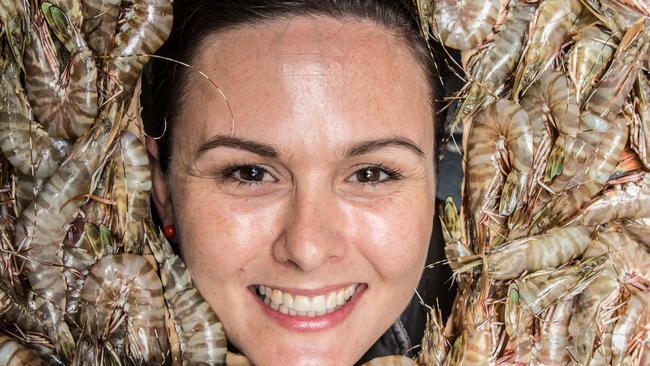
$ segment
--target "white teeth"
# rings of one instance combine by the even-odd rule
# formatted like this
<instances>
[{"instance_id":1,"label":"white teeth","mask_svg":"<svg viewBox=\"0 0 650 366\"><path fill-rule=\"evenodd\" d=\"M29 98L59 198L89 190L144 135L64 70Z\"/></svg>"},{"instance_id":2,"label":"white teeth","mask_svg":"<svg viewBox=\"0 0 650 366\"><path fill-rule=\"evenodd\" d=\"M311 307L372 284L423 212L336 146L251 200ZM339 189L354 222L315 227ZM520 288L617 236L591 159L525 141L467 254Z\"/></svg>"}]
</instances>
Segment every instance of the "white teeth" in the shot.
<instances>
[{"instance_id":1,"label":"white teeth","mask_svg":"<svg viewBox=\"0 0 650 366\"><path fill-rule=\"evenodd\" d=\"M285 314L289 314L289 309L288 307L284 305L280 305L278 309L281 313Z\"/></svg>"},{"instance_id":2,"label":"white teeth","mask_svg":"<svg viewBox=\"0 0 650 366\"><path fill-rule=\"evenodd\" d=\"M310 307L310 311L317 312L323 311L326 309L325 304L325 297L322 295L320 295L313 298L312 298Z\"/></svg>"},{"instance_id":3,"label":"white teeth","mask_svg":"<svg viewBox=\"0 0 650 366\"><path fill-rule=\"evenodd\" d=\"M282 303L285 305L290 308L294 306L294 297L291 295L287 293L284 293L283 299Z\"/></svg>"},{"instance_id":4,"label":"white teeth","mask_svg":"<svg viewBox=\"0 0 650 366\"><path fill-rule=\"evenodd\" d=\"M328 294L326 301L326 305L327 309L332 309L336 307L337 305L337 299L336 301L337 296L337 292L330 292L332 293Z\"/></svg>"},{"instance_id":5,"label":"white teeth","mask_svg":"<svg viewBox=\"0 0 650 366\"><path fill-rule=\"evenodd\" d=\"M337 305L343 305L345 302L344 290L339 290L337 293Z\"/></svg>"},{"instance_id":6,"label":"white teeth","mask_svg":"<svg viewBox=\"0 0 650 366\"><path fill-rule=\"evenodd\" d=\"M273 303L278 304L282 304L283 302L283 293L278 290L274 289L273 291L272 289L271 299Z\"/></svg>"},{"instance_id":7,"label":"white teeth","mask_svg":"<svg viewBox=\"0 0 650 366\"><path fill-rule=\"evenodd\" d=\"M310 303L309 298L308 298L304 296L298 295L294 297L294 302L293 307L298 311L302 311L304 312L309 311L310 307Z\"/></svg>"},{"instance_id":8,"label":"white teeth","mask_svg":"<svg viewBox=\"0 0 650 366\"><path fill-rule=\"evenodd\" d=\"M258 285L258 291L264 300L264 303L268 305L273 309L285 314L292 316L306 316L308 317L321 316L336 310L346 303L354 294L357 284L322 295L318 295L311 298L303 295L295 295L262 285Z\"/></svg>"}]
</instances>

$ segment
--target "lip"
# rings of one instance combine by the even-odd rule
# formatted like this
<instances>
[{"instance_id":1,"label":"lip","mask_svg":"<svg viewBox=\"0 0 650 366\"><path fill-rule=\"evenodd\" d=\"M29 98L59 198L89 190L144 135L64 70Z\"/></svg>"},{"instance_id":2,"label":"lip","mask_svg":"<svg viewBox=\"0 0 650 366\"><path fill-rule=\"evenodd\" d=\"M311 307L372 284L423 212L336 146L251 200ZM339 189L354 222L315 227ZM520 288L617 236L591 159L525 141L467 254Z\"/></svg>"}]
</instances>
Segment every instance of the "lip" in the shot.
<instances>
[{"instance_id":1,"label":"lip","mask_svg":"<svg viewBox=\"0 0 650 366\"><path fill-rule=\"evenodd\" d=\"M351 313L364 294L367 289L367 284L361 282L356 288L356 290L348 302L335 311L319 316L312 317L302 316L291 316L272 309L262 301L260 297L253 292L249 291L251 295L260 307L264 314L277 324L287 329L298 332L313 332L322 331L336 327L344 321ZM333 286L314 290L290 290L286 291L296 295L311 296L320 295L345 286ZM281 288L276 288L284 292L285 290Z\"/></svg>"}]
</instances>

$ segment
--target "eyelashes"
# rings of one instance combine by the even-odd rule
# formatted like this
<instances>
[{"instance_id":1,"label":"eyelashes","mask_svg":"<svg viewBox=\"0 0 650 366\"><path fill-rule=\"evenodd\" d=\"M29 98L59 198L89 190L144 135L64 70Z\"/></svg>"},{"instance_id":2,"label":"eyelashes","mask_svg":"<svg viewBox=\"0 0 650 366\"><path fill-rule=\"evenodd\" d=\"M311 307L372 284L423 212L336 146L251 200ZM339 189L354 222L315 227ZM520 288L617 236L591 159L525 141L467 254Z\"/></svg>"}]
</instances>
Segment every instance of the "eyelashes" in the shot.
<instances>
[{"instance_id":1,"label":"eyelashes","mask_svg":"<svg viewBox=\"0 0 650 366\"><path fill-rule=\"evenodd\" d=\"M251 186L269 183L273 183L278 181L271 168L260 164L237 164L228 166L217 173L216 176L220 181L235 183L241 186L244 185ZM373 186L403 179L403 173L398 169L391 168L382 163L376 164L365 164L359 167L350 175L344 180L347 182Z\"/></svg>"}]
</instances>

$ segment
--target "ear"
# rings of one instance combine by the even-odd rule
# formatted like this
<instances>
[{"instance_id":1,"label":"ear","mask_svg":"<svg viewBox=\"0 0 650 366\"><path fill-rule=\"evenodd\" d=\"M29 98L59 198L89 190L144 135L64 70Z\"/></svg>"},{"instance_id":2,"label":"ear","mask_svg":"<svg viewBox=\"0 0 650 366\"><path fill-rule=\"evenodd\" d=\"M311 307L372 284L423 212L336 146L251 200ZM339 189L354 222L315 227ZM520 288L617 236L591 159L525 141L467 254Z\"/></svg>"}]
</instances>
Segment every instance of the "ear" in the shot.
<instances>
[{"instance_id":1,"label":"ear","mask_svg":"<svg viewBox=\"0 0 650 366\"><path fill-rule=\"evenodd\" d=\"M173 224L173 211L171 201L171 197L169 193L168 183L165 176L160 167L160 163L158 146L155 140L150 137L146 137L146 147L149 154L152 179L152 189L151 193L155 207L164 226L171 224Z\"/></svg>"}]
</instances>

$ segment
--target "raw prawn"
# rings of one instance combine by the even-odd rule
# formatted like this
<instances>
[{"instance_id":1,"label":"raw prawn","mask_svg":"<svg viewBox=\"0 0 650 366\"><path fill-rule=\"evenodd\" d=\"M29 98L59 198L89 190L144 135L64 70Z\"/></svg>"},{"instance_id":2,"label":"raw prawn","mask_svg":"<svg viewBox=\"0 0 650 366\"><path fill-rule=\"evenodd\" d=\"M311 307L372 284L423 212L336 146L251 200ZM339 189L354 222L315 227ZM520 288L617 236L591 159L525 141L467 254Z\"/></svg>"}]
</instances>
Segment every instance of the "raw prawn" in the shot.
<instances>
[{"instance_id":1,"label":"raw prawn","mask_svg":"<svg viewBox=\"0 0 650 366\"><path fill-rule=\"evenodd\" d=\"M621 187L617 186L604 192L585 205L580 214L568 223L570 225L598 225L606 223L613 220L628 219L650 216L650 174L645 174L641 182L632 182L625 184Z\"/></svg>"},{"instance_id":2,"label":"raw prawn","mask_svg":"<svg viewBox=\"0 0 650 366\"><path fill-rule=\"evenodd\" d=\"M572 357L581 364L588 364L591 359L594 352L594 346L601 330L602 325L598 318L603 317L604 309L610 304L617 300L620 285L616 279L615 273L609 268L605 268L576 298L574 314L572 316L569 325L569 331L573 338L571 349ZM605 316L606 319L610 317Z\"/></svg>"},{"instance_id":3,"label":"raw prawn","mask_svg":"<svg viewBox=\"0 0 650 366\"><path fill-rule=\"evenodd\" d=\"M633 341L637 333L648 332L650 323L650 292L645 291L634 288L630 288L630 294L629 298L625 304L624 310L615 325L611 338L612 360L612 365L623 365L622 361L628 353L628 349Z\"/></svg>"},{"instance_id":4,"label":"raw prawn","mask_svg":"<svg viewBox=\"0 0 650 366\"><path fill-rule=\"evenodd\" d=\"M122 245L126 253L141 254L144 241L143 226L146 221L150 219L149 193L151 188L151 177L148 156L143 143L132 133L126 132L121 138L115 153L116 159L114 163L119 165L116 170L123 174L116 174L113 180L113 187L117 204L118 219L117 225L120 229L117 234L122 238Z\"/></svg>"},{"instance_id":5,"label":"raw prawn","mask_svg":"<svg viewBox=\"0 0 650 366\"><path fill-rule=\"evenodd\" d=\"M0 97L4 101L0 108L0 148L11 164L24 176L39 178L47 178L52 175L68 152L70 146L65 141L51 138L46 131L33 122L32 111L20 83L20 73L17 65L9 59L4 59L5 64L0 75Z\"/></svg>"},{"instance_id":6,"label":"raw prawn","mask_svg":"<svg viewBox=\"0 0 650 366\"><path fill-rule=\"evenodd\" d=\"M649 34L646 30L647 24L643 21L638 21L626 32L619 45L613 57L611 65L598 84L595 90L585 103L585 110L592 112L597 115L606 119L614 118L621 110L623 103L633 86L638 72L648 49L649 41L648 43Z\"/></svg>"},{"instance_id":7,"label":"raw prawn","mask_svg":"<svg viewBox=\"0 0 650 366\"><path fill-rule=\"evenodd\" d=\"M637 97L635 100L635 106L636 112L633 117L633 122L630 128L630 147L636 152L646 168L650 169L650 149L647 148L650 141L650 82L643 72L638 72L637 83Z\"/></svg>"},{"instance_id":8,"label":"raw prawn","mask_svg":"<svg viewBox=\"0 0 650 366\"><path fill-rule=\"evenodd\" d=\"M540 321L539 340L534 348L533 356L541 365L565 365L570 363L571 358L567 348L569 344L570 335L568 329L568 325L570 320L573 307L573 298L569 298L558 302L554 307L548 310Z\"/></svg>"},{"instance_id":9,"label":"raw prawn","mask_svg":"<svg viewBox=\"0 0 650 366\"><path fill-rule=\"evenodd\" d=\"M110 93L121 93L118 98L122 99L131 95L143 66L147 63L150 57L166 40L171 30L173 12L170 0L148 0L144 1L124 0L120 3L121 11L120 22L114 45L110 52L110 58L106 65L105 70L110 76L106 91Z\"/></svg>"},{"instance_id":10,"label":"raw prawn","mask_svg":"<svg viewBox=\"0 0 650 366\"><path fill-rule=\"evenodd\" d=\"M48 364L38 353L26 347L15 340L14 339L3 334L0 334L0 352L2 365L9 366L47 366Z\"/></svg>"},{"instance_id":11,"label":"raw prawn","mask_svg":"<svg viewBox=\"0 0 650 366\"><path fill-rule=\"evenodd\" d=\"M531 121L535 120L548 126L552 126L558 131L558 136L553 145L544 174L544 180L548 182L561 173L565 157L571 150L579 132L580 114L579 107L576 100L576 92L569 80L563 73L555 71L548 71L543 73L537 82L533 84L521 102L522 106L526 110Z\"/></svg>"},{"instance_id":12,"label":"raw prawn","mask_svg":"<svg viewBox=\"0 0 650 366\"><path fill-rule=\"evenodd\" d=\"M616 34L619 38L623 34L636 22L643 17L643 15L615 1L603 0L581 0L588 10L589 10L602 22L611 30L616 32Z\"/></svg>"},{"instance_id":13,"label":"raw prawn","mask_svg":"<svg viewBox=\"0 0 650 366\"><path fill-rule=\"evenodd\" d=\"M536 4L512 0L509 4L508 14L504 23L492 41L476 54L471 62L472 66L469 71L469 83L464 87L463 99L458 108L451 127L452 132L456 125L492 103L503 92L507 80L515 69L523 48L523 44L529 22L535 12Z\"/></svg>"},{"instance_id":14,"label":"raw prawn","mask_svg":"<svg viewBox=\"0 0 650 366\"><path fill-rule=\"evenodd\" d=\"M31 42L25 53L25 62L26 72L25 76L27 95L37 119L46 126L52 135L61 138L75 138L85 132L96 118L98 105L97 82L97 70L92 52L87 46L79 30L72 24L67 15L58 8L48 3L43 3L42 12L34 11L31 21L30 36ZM60 57L50 33L50 28L69 54L67 64L61 65Z\"/></svg>"},{"instance_id":15,"label":"raw prawn","mask_svg":"<svg viewBox=\"0 0 650 366\"><path fill-rule=\"evenodd\" d=\"M596 24L593 24L577 31L573 36L574 45L569 51L566 57L567 69L567 73L575 86L577 101L581 106L586 98L591 92L597 78L603 73L617 46L611 35Z\"/></svg>"},{"instance_id":16,"label":"raw prawn","mask_svg":"<svg viewBox=\"0 0 650 366\"><path fill-rule=\"evenodd\" d=\"M146 238L150 248L159 264L165 299L177 332L180 343L182 360L184 365L193 365L199 363L204 363L214 365L225 365L226 351L226 340L221 323L209 305L201 296L192 283L190 275L182 259L175 254L170 245L159 232L154 232L152 227L145 226Z\"/></svg>"},{"instance_id":17,"label":"raw prawn","mask_svg":"<svg viewBox=\"0 0 650 366\"><path fill-rule=\"evenodd\" d=\"M20 68L24 70L23 60L24 52L27 41L27 20L25 16L27 14L28 5L25 0L0 0L0 21L1 29L0 34L3 33L6 39L14 59Z\"/></svg>"},{"instance_id":18,"label":"raw prawn","mask_svg":"<svg viewBox=\"0 0 650 366\"><path fill-rule=\"evenodd\" d=\"M558 301L563 301L567 299L573 299L573 297L584 290L605 268L605 263L608 257L602 254L602 256L591 258L580 263L560 269L555 269L544 271L538 271L515 281L515 285L519 293L521 306L528 311L537 316L547 309L550 306Z\"/></svg>"},{"instance_id":19,"label":"raw prawn","mask_svg":"<svg viewBox=\"0 0 650 366\"><path fill-rule=\"evenodd\" d=\"M532 138L532 132L527 113L517 105L505 99L501 99L475 117L471 127L471 138L473 142L467 151L468 162L466 167L468 203L469 212L473 215L480 215L493 193L487 190L495 174L500 175L498 159L508 160L509 170L501 195L499 206L499 214L507 216L513 213L519 202L525 196L524 191L531 168L533 155ZM507 158L500 158L506 154L503 149L507 150Z\"/></svg>"},{"instance_id":20,"label":"raw prawn","mask_svg":"<svg viewBox=\"0 0 650 366\"><path fill-rule=\"evenodd\" d=\"M468 1L448 0L435 1L434 8L430 23L434 33L440 40L445 45L452 48L462 50L468 50L478 46L483 42L492 31L493 26L496 24L499 13L501 2L500 0L472 0Z\"/></svg>"},{"instance_id":21,"label":"raw prawn","mask_svg":"<svg viewBox=\"0 0 650 366\"><path fill-rule=\"evenodd\" d=\"M82 6L84 20L82 30L89 47L99 56L106 56L109 52L113 44L122 0L84 0Z\"/></svg>"},{"instance_id":22,"label":"raw prawn","mask_svg":"<svg viewBox=\"0 0 650 366\"><path fill-rule=\"evenodd\" d=\"M83 201L70 199L90 191L92 179L112 145L116 132L122 127L118 117L118 106L112 103L92 130L77 142L67 159L45 185L31 205L24 210L16 226L16 250L28 250L28 258L25 262L29 281L35 294L36 312L43 322L50 338L60 356L66 361L71 359L74 343L68 326L63 318L66 307L65 286L62 264L61 242L66 233L65 224L73 220Z\"/></svg>"},{"instance_id":23,"label":"raw prawn","mask_svg":"<svg viewBox=\"0 0 650 366\"><path fill-rule=\"evenodd\" d=\"M101 346L105 343L107 348L113 348L113 352L123 355L134 364L163 364L169 346L166 335L164 305L161 282L155 270L150 263L141 256L130 254L118 254L102 258L91 268L84 285L81 295L83 303L82 324ZM112 333L125 326L126 340L123 351L113 344ZM101 360L101 350L99 355L94 356Z\"/></svg>"},{"instance_id":24,"label":"raw prawn","mask_svg":"<svg viewBox=\"0 0 650 366\"><path fill-rule=\"evenodd\" d=\"M517 286L513 283L509 286L504 315L505 330L509 339L509 343L505 349L511 353L511 361L516 364L528 364L532 356L532 341L530 333L532 329L534 317L532 313L524 309L521 305L521 298Z\"/></svg>"},{"instance_id":25,"label":"raw prawn","mask_svg":"<svg viewBox=\"0 0 650 366\"><path fill-rule=\"evenodd\" d=\"M452 197L448 197L441 211L440 220L441 218L443 236L445 241L445 255L450 266L454 270L459 267L457 260L458 258L468 256L472 254L470 250L465 245L462 240L461 220L460 219Z\"/></svg>"},{"instance_id":26,"label":"raw prawn","mask_svg":"<svg viewBox=\"0 0 650 366\"><path fill-rule=\"evenodd\" d=\"M436 366L442 366L447 353L448 346L445 338L442 316L439 309L435 308L431 308L427 314L427 321L424 334L421 345L421 351L417 357L418 364Z\"/></svg>"},{"instance_id":27,"label":"raw prawn","mask_svg":"<svg viewBox=\"0 0 650 366\"><path fill-rule=\"evenodd\" d=\"M582 10L581 0L546 0L541 3L530 25L530 32L527 43L523 51L522 60L517 68L512 89L513 100L518 101L519 95L525 93L528 89L551 64L559 52Z\"/></svg>"},{"instance_id":28,"label":"raw prawn","mask_svg":"<svg viewBox=\"0 0 650 366\"><path fill-rule=\"evenodd\" d=\"M554 228L541 235L527 237L508 242L494 248L483 256L479 255L473 256L475 260L457 271L463 272L477 265L481 265L485 260L489 275L494 280L504 280L516 278L525 272L533 272L544 269L555 268L581 255L589 245L592 240L593 227L576 226L564 228ZM469 262L470 258L464 258L464 262Z\"/></svg>"}]
</instances>

